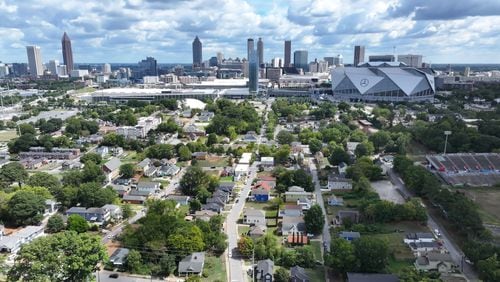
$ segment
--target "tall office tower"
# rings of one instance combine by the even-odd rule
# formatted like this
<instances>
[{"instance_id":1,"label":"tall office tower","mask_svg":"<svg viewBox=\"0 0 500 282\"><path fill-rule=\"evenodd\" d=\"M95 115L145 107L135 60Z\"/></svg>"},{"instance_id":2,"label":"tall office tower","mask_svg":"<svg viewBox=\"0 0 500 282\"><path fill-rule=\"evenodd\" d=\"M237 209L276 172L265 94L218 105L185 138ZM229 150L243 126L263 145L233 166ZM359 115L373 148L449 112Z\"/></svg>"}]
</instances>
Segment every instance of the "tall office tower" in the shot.
<instances>
[{"instance_id":1,"label":"tall office tower","mask_svg":"<svg viewBox=\"0 0 500 282\"><path fill-rule=\"evenodd\" d=\"M406 55L398 55L398 61L406 64L411 67L420 68L422 67L422 60L423 56L421 55L416 55L408 54Z\"/></svg>"},{"instance_id":2,"label":"tall office tower","mask_svg":"<svg viewBox=\"0 0 500 282\"><path fill-rule=\"evenodd\" d=\"M60 77L63 76L68 76L67 69L66 70L66 65L58 65L57 68L57 72Z\"/></svg>"},{"instance_id":3,"label":"tall office tower","mask_svg":"<svg viewBox=\"0 0 500 282\"><path fill-rule=\"evenodd\" d=\"M248 38L247 41L247 59L249 62L250 58L250 53L253 51L255 51L254 42L253 38Z\"/></svg>"},{"instance_id":4,"label":"tall office tower","mask_svg":"<svg viewBox=\"0 0 500 282\"><path fill-rule=\"evenodd\" d=\"M74 69L73 58L72 48L71 41L66 32L64 32L62 39L62 47L63 61L66 66L67 70L68 74L69 73Z\"/></svg>"},{"instance_id":5,"label":"tall office tower","mask_svg":"<svg viewBox=\"0 0 500 282\"><path fill-rule=\"evenodd\" d=\"M50 60L47 67L51 74L53 75L57 75L59 74L58 72L58 68L57 68L59 64L58 60Z\"/></svg>"},{"instance_id":6,"label":"tall office tower","mask_svg":"<svg viewBox=\"0 0 500 282\"><path fill-rule=\"evenodd\" d=\"M248 65L249 71L249 75L248 73L249 79L249 84L248 84L250 93L251 92L258 92L258 80L259 74L258 57L256 52L255 49L251 49L249 53L249 67Z\"/></svg>"},{"instance_id":7,"label":"tall office tower","mask_svg":"<svg viewBox=\"0 0 500 282\"><path fill-rule=\"evenodd\" d=\"M286 40L284 44L284 67L290 67L291 61L291 42L290 40Z\"/></svg>"},{"instance_id":8,"label":"tall office tower","mask_svg":"<svg viewBox=\"0 0 500 282\"><path fill-rule=\"evenodd\" d=\"M264 44L261 37L260 39L259 37L258 43L257 41L257 45L258 61L259 67L263 65L264 63Z\"/></svg>"},{"instance_id":9,"label":"tall office tower","mask_svg":"<svg viewBox=\"0 0 500 282\"><path fill-rule=\"evenodd\" d=\"M334 64L336 67L343 66L343 56L341 54L337 55L334 59Z\"/></svg>"},{"instance_id":10,"label":"tall office tower","mask_svg":"<svg viewBox=\"0 0 500 282\"><path fill-rule=\"evenodd\" d=\"M28 61L29 67L29 71L32 76L39 76L43 75L44 70L43 67L41 55L41 50L39 46L28 46L26 47L27 51Z\"/></svg>"},{"instance_id":11,"label":"tall office tower","mask_svg":"<svg viewBox=\"0 0 500 282\"><path fill-rule=\"evenodd\" d=\"M217 56L217 64L221 64L223 62L224 58L224 57L223 53L219 52L218 52L216 56Z\"/></svg>"},{"instance_id":12,"label":"tall office tower","mask_svg":"<svg viewBox=\"0 0 500 282\"><path fill-rule=\"evenodd\" d=\"M334 64L334 57L324 57L323 60L327 62L329 66L335 65Z\"/></svg>"},{"instance_id":13,"label":"tall office tower","mask_svg":"<svg viewBox=\"0 0 500 282\"><path fill-rule=\"evenodd\" d=\"M470 75L470 67L468 66L466 67L465 67L464 71L464 75L465 77L469 77Z\"/></svg>"},{"instance_id":14,"label":"tall office tower","mask_svg":"<svg viewBox=\"0 0 500 282\"><path fill-rule=\"evenodd\" d=\"M198 36L196 36L192 44L193 60L193 68L200 68L202 63L202 43L199 39Z\"/></svg>"},{"instance_id":15,"label":"tall office tower","mask_svg":"<svg viewBox=\"0 0 500 282\"><path fill-rule=\"evenodd\" d=\"M297 68L302 68L304 72L308 70L308 51L304 50L298 50L294 52L294 67Z\"/></svg>"},{"instance_id":16,"label":"tall office tower","mask_svg":"<svg viewBox=\"0 0 500 282\"><path fill-rule=\"evenodd\" d=\"M157 61L152 57L147 57L146 59L139 62L139 75L140 77L149 76L157 76L158 74Z\"/></svg>"},{"instance_id":17,"label":"tall office tower","mask_svg":"<svg viewBox=\"0 0 500 282\"><path fill-rule=\"evenodd\" d=\"M281 58L275 57L277 58L273 58L271 63L272 65L272 67L277 68L283 67L283 60Z\"/></svg>"},{"instance_id":18,"label":"tall office tower","mask_svg":"<svg viewBox=\"0 0 500 282\"><path fill-rule=\"evenodd\" d=\"M105 74L110 74L112 72L111 67L109 63L105 63L103 66L102 71Z\"/></svg>"},{"instance_id":19,"label":"tall office tower","mask_svg":"<svg viewBox=\"0 0 500 282\"><path fill-rule=\"evenodd\" d=\"M12 66L12 68L14 76L22 76L28 74L28 64L24 63L13 63Z\"/></svg>"},{"instance_id":20,"label":"tall office tower","mask_svg":"<svg viewBox=\"0 0 500 282\"><path fill-rule=\"evenodd\" d=\"M365 46L355 46L354 53L354 66L357 66L359 63L364 62L365 54Z\"/></svg>"},{"instance_id":21,"label":"tall office tower","mask_svg":"<svg viewBox=\"0 0 500 282\"><path fill-rule=\"evenodd\" d=\"M0 78L3 78L9 75L9 69L8 65L1 63L0 64Z\"/></svg>"}]
</instances>

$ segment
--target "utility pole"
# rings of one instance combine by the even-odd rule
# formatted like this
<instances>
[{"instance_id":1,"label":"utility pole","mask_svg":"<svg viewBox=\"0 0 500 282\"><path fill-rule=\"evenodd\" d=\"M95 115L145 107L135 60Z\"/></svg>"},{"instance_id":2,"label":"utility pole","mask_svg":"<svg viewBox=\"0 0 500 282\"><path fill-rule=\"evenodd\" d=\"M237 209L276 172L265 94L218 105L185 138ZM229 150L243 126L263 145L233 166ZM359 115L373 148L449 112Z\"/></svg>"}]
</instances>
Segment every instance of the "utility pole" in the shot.
<instances>
[{"instance_id":1,"label":"utility pole","mask_svg":"<svg viewBox=\"0 0 500 282\"><path fill-rule=\"evenodd\" d=\"M447 145L448 136L452 134L452 132L450 131L444 131L445 139L444 153L443 155L447 154L446 153Z\"/></svg>"},{"instance_id":2,"label":"utility pole","mask_svg":"<svg viewBox=\"0 0 500 282\"><path fill-rule=\"evenodd\" d=\"M255 264L254 260L255 258L255 242L254 245L252 252L252 282L255 282L256 281Z\"/></svg>"}]
</instances>

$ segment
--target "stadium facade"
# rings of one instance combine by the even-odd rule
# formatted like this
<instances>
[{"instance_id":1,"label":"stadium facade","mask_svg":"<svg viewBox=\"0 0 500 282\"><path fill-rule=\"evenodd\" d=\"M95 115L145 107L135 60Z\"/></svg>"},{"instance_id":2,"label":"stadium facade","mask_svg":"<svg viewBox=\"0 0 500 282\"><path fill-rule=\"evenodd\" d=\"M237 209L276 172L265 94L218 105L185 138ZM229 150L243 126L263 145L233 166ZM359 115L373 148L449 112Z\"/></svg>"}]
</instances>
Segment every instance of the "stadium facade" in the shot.
<instances>
[{"instance_id":1,"label":"stadium facade","mask_svg":"<svg viewBox=\"0 0 500 282\"><path fill-rule=\"evenodd\" d=\"M368 64L357 67L346 67L334 68L331 73L333 97L335 100L355 102L374 102L378 101L397 102L416 102L429 101L433 99L435 92L435 87L434 76L422 70L405 66L399 63L385 63L374 65Z\"/></svg>"}]
</instances>

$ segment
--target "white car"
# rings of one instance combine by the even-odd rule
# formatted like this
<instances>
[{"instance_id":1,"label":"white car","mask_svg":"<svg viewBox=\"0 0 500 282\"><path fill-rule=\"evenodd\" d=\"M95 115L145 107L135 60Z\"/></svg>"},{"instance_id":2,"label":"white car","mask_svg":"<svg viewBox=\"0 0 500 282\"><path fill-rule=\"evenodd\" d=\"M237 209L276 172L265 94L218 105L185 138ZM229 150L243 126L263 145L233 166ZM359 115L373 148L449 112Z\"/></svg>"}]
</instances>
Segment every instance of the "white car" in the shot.
<instances>
[{"instance_id":1,"label":"white car","mask_svg":"<svg viewBox=\"0 0 500 282\"><path fill-rule=\"evenodd\" d=\"M435 229L434 232L435 233L437 237L441 237L442 236L439 230L437 229Z\"/></svg>"}]
</instances>

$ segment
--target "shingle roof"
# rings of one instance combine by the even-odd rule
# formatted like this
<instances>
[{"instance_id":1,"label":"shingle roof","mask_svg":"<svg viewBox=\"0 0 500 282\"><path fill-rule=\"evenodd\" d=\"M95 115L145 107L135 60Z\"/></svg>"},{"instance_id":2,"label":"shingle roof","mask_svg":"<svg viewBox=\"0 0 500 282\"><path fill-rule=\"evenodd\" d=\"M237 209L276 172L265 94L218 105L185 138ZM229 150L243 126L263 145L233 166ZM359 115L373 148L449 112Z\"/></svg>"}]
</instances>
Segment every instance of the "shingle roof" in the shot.
<instances>
[{"instance_id":1,"label":"shingle roof","mask_svg":"<svg viewBox=\"0 0 500 282\"><path fill-rule=\"evenodd\" d=\"M113 171L119 169L121 162L119 158L114 157L104 164L104 165L108 170Z\"/></svg>"},{"instance_id":2,"label":"shingle roof","mask_svg":"<svg viewBox=\"0 0 500 282\"><path fill-rule=\"evenodd\" d=\"M180 273L201 273L203 270L205 258L205 253L203 252L195 252L185 257L179 262L178 271Z\"/></svg>"},{"instance_id":3,"label":"shingle roof","mask_svg":"<svg viewBox=\"0 0 500 282\"><path fill-rule=\"evenodd\" d=\"M348 278L347 281L352 282L399 282L399 278L396 276L392 274L386 274L364 273L356 273L348 272L347 275Z\"/></svg>"}]
</instances>

